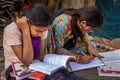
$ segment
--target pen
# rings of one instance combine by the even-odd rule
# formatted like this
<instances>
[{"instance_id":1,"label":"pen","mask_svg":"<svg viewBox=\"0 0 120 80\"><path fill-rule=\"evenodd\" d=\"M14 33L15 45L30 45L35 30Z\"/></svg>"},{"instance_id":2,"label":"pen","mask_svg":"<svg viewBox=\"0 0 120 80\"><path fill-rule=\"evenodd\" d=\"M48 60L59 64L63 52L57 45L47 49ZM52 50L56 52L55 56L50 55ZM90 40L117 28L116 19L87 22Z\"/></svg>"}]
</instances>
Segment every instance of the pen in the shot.
<instances>
[{"instance_id":1,"label":"pen","mask_svg":"<svg viewBox=\"0 0 120 80\"><path fill-rule=\"evenodd\" d=\"M78 52L84 55L86 55L86 52L83 50L79 48L78 50L80 51Z\"/></svg>"}]
</instances>

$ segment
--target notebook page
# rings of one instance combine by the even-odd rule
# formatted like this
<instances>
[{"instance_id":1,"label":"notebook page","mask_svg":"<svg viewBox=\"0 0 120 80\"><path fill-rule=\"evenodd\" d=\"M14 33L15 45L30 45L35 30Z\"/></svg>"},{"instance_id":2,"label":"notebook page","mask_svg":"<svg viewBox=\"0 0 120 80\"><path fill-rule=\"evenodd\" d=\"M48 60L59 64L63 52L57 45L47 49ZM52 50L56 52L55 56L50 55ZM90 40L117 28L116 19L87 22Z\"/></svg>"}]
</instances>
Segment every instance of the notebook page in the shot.
<instances>
[{"instance_id":1,"label":"notebook page","mask_svg":"<svg viewBox=\"0 0 120 80\"><path fill-rule=\"evenodd\" d=\"M120 62L120 50L116 50L116 51L105 52L99 53L101 55L105 57L101 60L106 64L107 63L116 62Z\"/></svg>"},{"instance_id":2,"label":"notebook page","mask_svg":"<svg viewBox=\"0 0 120 80\"><path fill-rule=\"evenodd\" d=\"M70 65L72 69L72 71L74 71L86 69L94 67L96 67L104 65L104 64L100 59L96 58L93 58L95 59L90 62L91 63L86 64L82 64L75 62L70 62Z\"/></svg>"}]
</instances>

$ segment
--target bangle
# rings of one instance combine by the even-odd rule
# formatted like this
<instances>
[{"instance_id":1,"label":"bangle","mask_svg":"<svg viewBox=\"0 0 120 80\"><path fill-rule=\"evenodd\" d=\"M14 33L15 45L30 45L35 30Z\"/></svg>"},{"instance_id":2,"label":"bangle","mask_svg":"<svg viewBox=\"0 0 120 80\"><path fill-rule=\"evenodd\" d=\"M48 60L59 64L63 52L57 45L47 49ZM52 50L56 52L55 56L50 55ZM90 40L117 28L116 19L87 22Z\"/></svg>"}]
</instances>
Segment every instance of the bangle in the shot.
<instances>
[{"instance_id":1,"label":"bangle","mask_svg":"<svg viewBox=\"0 0 120 80\"><path fill-rule=\"evenodd\" d=\"M82 55L76 55L76 62L80 63L78 62L80 62L80 57L81 59Z\"/></svg>"}]
</instances>

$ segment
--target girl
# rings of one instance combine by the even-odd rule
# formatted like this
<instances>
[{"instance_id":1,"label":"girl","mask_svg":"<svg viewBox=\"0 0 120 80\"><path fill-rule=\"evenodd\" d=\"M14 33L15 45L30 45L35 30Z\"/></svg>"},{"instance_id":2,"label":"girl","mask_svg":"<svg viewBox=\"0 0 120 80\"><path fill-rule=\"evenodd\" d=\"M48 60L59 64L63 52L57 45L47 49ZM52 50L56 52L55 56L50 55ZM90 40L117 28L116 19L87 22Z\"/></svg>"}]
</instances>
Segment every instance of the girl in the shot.
<instances>
[{"instance_id":1,"label":"girl","mask_svg":"<svg viewBox=\"0 0 120 80\"><path fill-rule=\"evenodd\" d=\"M48 53L56 53L61 54L72 55L76 56L77 60L77 62L84 63L89 63L93 57L94 56L99 57L97 58L102 58L92 46L90 41L86 39L86 32L89 32L98 27L102 24L103 20L103 17L101 11L95 6L89 6L89 7L78 9L80 10L70 9L64 9L57 11L53 14L53 18L52 19L54 20L52 25L49 30L49 34L47 39L46 42L46 48L45 52ZM81 51L82 48L82 53ZM84 54L86 55L81 55Z\"/></svg>"},{"instance_id":2,"label":"girl","mask_svg":"<svg viewBox=\"0 0 120 80\"><path fill-rule=\"evenodd\" d=\"M7 69L7 72L12 68L9 68L13 61L14 62L20 62L27 66L32 63L32 61L36 59L40 59L41 60L43 56L42 55L44 48L45 40L47 36L48 29L51 21L49 11L47 7L45 5L41 4L36 4L32 5L22 11L21 10L20 17L21 18L17 18L16 21L17 22L13 22L7 26L4 30L3 41L4 52L5 60L5 69ZM6 75L7 79L8 80L9 78L7 77L10 77ZM5 73L8 74L10 74L9 73Z\"/></svg>"}]
</instances>

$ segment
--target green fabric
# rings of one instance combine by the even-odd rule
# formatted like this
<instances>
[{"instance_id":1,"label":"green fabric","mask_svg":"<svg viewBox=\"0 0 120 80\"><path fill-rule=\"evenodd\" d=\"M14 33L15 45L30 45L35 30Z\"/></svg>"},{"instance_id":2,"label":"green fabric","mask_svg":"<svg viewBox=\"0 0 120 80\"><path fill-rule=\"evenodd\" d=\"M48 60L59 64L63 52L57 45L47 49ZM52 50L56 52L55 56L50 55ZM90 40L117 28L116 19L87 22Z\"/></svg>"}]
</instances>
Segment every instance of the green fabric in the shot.
<instances>
[{"instance_id":1,"label":"green fabric","mask_svg":"<svg viewBox=\"0 0 120 80\"><path fill-rule=\"evenodd\" d=\"M100 26L102 27L95 29L97 30L95 30L90 34L93 36L103 37L111 40L112 39L116 38L120 38L120 0L96 0L96 5L102 10L104 17L104 21L103 25Z\"/></svg>"}]
</instances>

